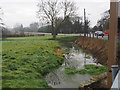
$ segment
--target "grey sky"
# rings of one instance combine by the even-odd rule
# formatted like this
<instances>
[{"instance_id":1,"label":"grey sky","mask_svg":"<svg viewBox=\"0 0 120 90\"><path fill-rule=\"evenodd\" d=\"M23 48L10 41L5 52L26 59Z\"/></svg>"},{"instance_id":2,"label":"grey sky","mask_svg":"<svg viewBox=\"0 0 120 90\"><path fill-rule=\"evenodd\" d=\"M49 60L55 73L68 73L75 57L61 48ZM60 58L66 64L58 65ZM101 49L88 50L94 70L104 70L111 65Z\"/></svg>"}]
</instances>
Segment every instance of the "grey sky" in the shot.
<instances>
[{"instance_id":1,"label":"grey sky","mask_svg":"<svg viewBox=\"0 0 120 90\"><path fill-rule=\"evenodd\" d=\"M37 5L38 0L0 0L0 5L2 8L4 12L4 19L3 17L4 22L7 26L12 27L17 23L20 23L24 25L25 26L29 26L29 24L33 22L37 22L39 21L37 17L36 19L36 12L38 9L36 5ZM87 15L88 17L91 21L91 26L94 26L96 24L97 20L101 18L101 13L102 13L110 8L110 5L109 0L75 0L73 1L77 2L77 6L79 7L78 13L79 11L79 16L83 16L83 9L86 8ZM89 14L91 15L88 15Z\"/></svg>"}]
</instances>

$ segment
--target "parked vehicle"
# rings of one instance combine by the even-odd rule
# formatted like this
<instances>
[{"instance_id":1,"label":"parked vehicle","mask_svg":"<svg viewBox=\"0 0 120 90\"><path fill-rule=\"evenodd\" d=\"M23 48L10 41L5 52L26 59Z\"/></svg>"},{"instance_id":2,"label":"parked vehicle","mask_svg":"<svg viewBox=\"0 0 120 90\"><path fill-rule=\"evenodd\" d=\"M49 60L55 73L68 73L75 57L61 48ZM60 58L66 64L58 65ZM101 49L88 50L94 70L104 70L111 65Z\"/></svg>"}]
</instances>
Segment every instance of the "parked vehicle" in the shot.
<instances>
[{"instance_id":1,"label":"parked vehicle","mask_svg":"<svg viewBox=\"0 0 120 90\"><path fill-rule=\"evenodd\" d=\"M104 32L102 31L96 31L95 34L96 37L97 35L100 36L104 36Z\"/></svg>"}]
</instances>

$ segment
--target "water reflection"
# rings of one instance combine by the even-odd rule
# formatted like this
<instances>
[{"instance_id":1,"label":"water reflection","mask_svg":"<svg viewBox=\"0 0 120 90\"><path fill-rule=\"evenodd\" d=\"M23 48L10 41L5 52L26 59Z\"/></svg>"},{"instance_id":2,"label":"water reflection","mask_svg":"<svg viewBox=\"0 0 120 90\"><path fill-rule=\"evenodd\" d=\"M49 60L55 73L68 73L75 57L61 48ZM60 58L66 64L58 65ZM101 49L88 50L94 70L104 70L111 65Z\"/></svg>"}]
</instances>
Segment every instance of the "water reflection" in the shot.
<instances>
[{"instance_id":1,"label":"water reflection","mask_svg":"<svg viewBox=\"0 0 120 90\"><path fill-rule=\"evenodd\" d=\"M47 75L46 76L45 78L48 84L49 85L53 87L54 88L78 88L80 83L86 80L89 80L92 76L85 74L87 75L82 75L78 74L70 75L64 73L65 68L67 67L79 70L84 68L84 65L87 64L95 64L96 66L95 60L91 55L84 52L80 49L79 49L75 46L73 46L73 47L69 49L70 53L65 55L65 59L66 58L64 62L61 67L53 72L52 72ZM89 57L90 58L85 58L85 57ZM68 48L63 48L66 49Z\"/></svg>"}]
</instances>

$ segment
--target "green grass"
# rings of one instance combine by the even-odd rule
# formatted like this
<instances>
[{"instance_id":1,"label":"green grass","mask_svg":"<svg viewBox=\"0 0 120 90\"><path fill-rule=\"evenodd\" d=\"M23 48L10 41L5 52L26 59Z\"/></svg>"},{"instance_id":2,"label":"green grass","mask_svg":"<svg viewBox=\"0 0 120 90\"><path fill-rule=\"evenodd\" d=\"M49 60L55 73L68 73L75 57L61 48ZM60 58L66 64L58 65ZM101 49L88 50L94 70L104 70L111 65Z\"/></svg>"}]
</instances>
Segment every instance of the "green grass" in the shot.
<instances>
[{"instance_id":1,"label":"green grass","mask_svg":"<svg viewBox=\"0 0 120 90\"><path fill-rule=\"evenodd\" d=\"M98 66L90 64L83 66L86 68L84 69L78 70L69 68L65 68L65 73L68 74L75 74L77 73L82 74L88 74L94 76L99 75L105 72L107 72L107 67L105 66Z\"/></svg>"},{"instance_id":2,"label":"green grass","mask_svg":"<svg viewBox=\"0 0 120 90\"><path fill-rule=\"evenodd\" d=\"M90 56L85 56L87 57L83 57L86 59L90 59Z\"/></svg>"},{"instance_id":3,"label":"green grass","mask_svg":"<svg viewBox=\"0 0 120 90\"><path fill-rule=\"evenodd\" d=\"M64 57L60 56L56 53L58 48L61 48L64 43L72 43L74 39L78 38L74 36L58 36L56 40L51 40L52 38L52 36L48 35L44 36L36 37L23 37L3 38L2 49L2 87L5 88L52 88L48 86L43 76L44 76L48 73L53 71L59 67L64 61ZM65 53L63 50L61 53Z\"/></svg>"},{"instance_id":4,"label":"green grass","mask_svg":"<svg viewBox=\"0 0 120 90\"><path fill-rule=\"evenodd\" d=\"M45 36L47 37L27 37L9 38L5 38L3 39L2 56L3 61L2 64L2 68L3 72L2 76L3 80L3 88L44 88L48 87L46 82L43 76L49 72L53 71L53 70L61 65L58 63L62 63L64 59L64 58L57 55L56 52L56 47L60 47L57 41L50 40L46 40L51 37L49 36Z\"/></svg>"}]
</instances>

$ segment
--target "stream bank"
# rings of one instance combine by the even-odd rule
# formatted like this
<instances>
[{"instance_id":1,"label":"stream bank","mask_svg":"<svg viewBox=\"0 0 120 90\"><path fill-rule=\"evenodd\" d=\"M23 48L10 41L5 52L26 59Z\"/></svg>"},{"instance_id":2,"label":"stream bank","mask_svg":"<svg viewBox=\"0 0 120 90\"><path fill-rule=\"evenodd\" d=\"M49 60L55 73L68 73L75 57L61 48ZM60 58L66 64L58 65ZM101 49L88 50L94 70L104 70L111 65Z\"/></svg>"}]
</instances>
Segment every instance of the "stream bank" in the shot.
<instances>
[{"instance_id":1,"label":"stream bank","mask_svg":"<svg viewBox=\"0 0 120 90\"><path fill-rule=\"evenodd\" d=\"M108 55L108 45L109 47L108 42L107 40L98 39L94 38L82 37L81 35L81 37L75 40L74 43L75 43L80 47L84 49L91 51L90 52L93 56L93 57L97 58L97 62L95 63L99 63L103 65L107 65ZM117 58L119 62L120 60L120 53L119 55L120 51L120 44L118 41L117 46Z\"/></svg>"},{"instance_id":2,"label":"stream bank","mask_svg":"<svg viewBox=\"0 0 120 90\"><path fill-rule=\"evenodd\" d=\"M64 51L68 51L67 52L65 55L65 60L63 64L62 63L61 67L56 70L52 72L51 72L45 76L46 82L47 80L48 85L54 88L79 88L81 82L82 83L84 81L90 80L93 76L87 73L83 75L79 73L75 73L78 72L80 71L78 70L85 69L85 65L89 64L93 64L98 66L102 66L101 64L97 63L96 62L96 58L93 58L92 54L89 53L91 52L87 52L83 49L79 47L75 44L74 43L75 40L79 38L79 37L74 36L76 37L67 37L57 38L57 41L59 41L61 45L61 49ZM74 74L69 74L65 73L65 71L66 69L71 71L71 69L76 71L75 72ZM73 70L72 72L74 72Z\"/></svg>"},{"instance_id":3,"label":"stream bank","mask_svg":"<svg viewBox=\"0 0 120 90\"><path fill-rule=\"evenodd\" d=\"M93 57L97 58L96 63L99 63L103 65L107 65L108 56L107 58L108 54L108 42L104 40L98 39L89 38L85 37L81 37L77 39L74 41L79 47L80 47L84 49L86 49L90 51L92 53Z\"/></svg>"},{"instance_id":4,"label":"stream bank","mask_svg":"<svg viewBox=\"0 0 120 90\"><path fill-rule=\"evenodd\" d=\"M99 63L103 65L107 65L108 55L108 41L99 39L84 37L81 36L81 37L75 40L74 43L78 45L80 47L84 49L89 50L93 57L96 58L96 63ZM107 88L107 74L102 74L96 77L91 78L90 80L86 81L80 85L80 87L84 87L95 88ZM120 46L118 43L118 53L120 50Z\"/></svg>"},{"instance_id":5,"label":"stream bank","mask_svg":"<svg viewBox=\"0 0 120 90\"><path fill-rule=\"evenodd\" d=\"M93 76L87 73L82 74L74 72L75 71L71 71L74 73L73 74L69 73L71 70L69 71L68 69L76 70L80 70L85 69L85 65L95 65L99 67L99 66L102 67L102 65L101 64L97 64L95 63L96 59L92 57L92 55L88 53L84 52L85 51L80 48L76 46L78 45L72 44L71 43L72 48L64 48L66 47L62 48L62 49L69 52L70 53L65 54L65 58L64 62L61 67L52 72L51 72L45 76L46 82L47 80L48 85L54 88L75 88L77 89L79 87L80 83L84 82L82 81L90 80ZM66 68L68 72L67 74L66 72Z\"/></svg>"}]
</instances>

